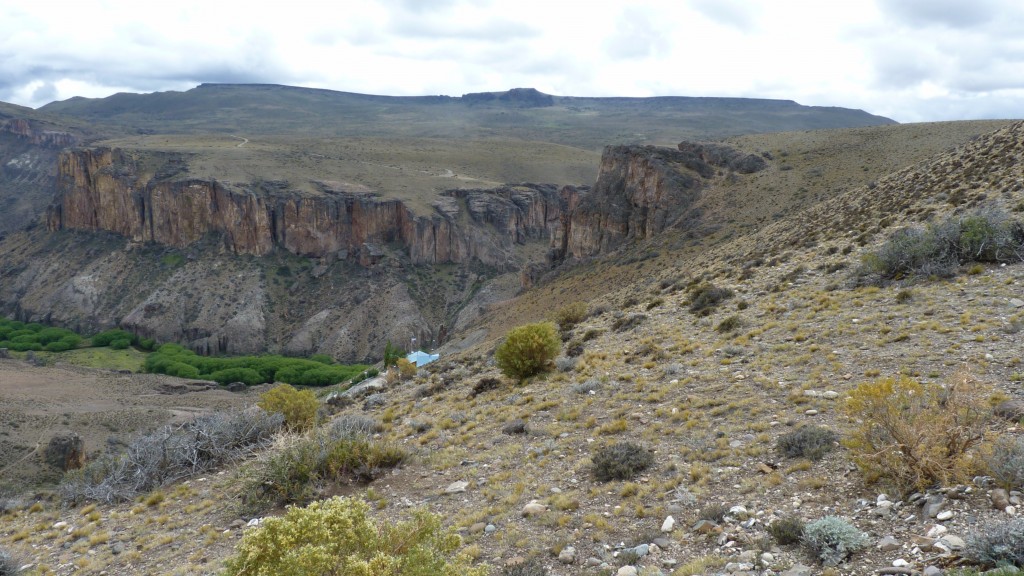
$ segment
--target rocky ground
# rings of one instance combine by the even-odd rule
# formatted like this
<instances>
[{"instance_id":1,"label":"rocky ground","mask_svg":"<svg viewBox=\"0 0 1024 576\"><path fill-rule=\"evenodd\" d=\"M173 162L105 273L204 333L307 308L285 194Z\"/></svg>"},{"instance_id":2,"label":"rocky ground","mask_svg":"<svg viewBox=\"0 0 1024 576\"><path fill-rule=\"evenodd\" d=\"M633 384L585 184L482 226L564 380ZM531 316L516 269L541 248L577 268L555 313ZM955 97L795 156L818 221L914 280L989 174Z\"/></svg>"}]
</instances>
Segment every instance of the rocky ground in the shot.
<instances>
[{"instance_id":1,"label":"rocky ground","mask_svg":"<svg viewBox=\"0 0 1024 576\"><path fill-rule=\"evenodd\" d=\"M693 257L620 258L611 268L592 263L491 312L492 327L536 319L537 302L586 298L587 316L564 335L563 354L550 374L519 383L501 376L492 359L494 337L450 353L412 379L386 387L333 415L370 417L382 427L378 438L398 443L411 454L406 463L368 485L329 486L324 494L355 493L374 503L378 517L394 520L423 505L463 535L467 553L494 567L492 574L601 574L909 574L949 570L961 564L960 547L992 523L1020 517L1021 493L999 491L981 469L956 482L905 493L865 477L846 445L859 423L842 409L850 393L863 383L905 376L931 385L973 381L991 406L1024 401L1020 334L1024 321L1024 265L967 265L950 278L856 287L851 270L893 230L928 213L938 216L994 198L1011 213L1022 200L1018 167L984 156L996 147L982 140L973 160L953 155L834 198L797 218L784 219ZM11 500L0 524L0 544L46 574L215 574L247 526L260 520L240 512L242 465L146 495L128 504L66 508L44 494ZM868 545L835 568L824 568L805 546L780 543L767 529L785 517L810 522L837 515L866 535ZM633 479L602 482L594 474L594 456L604 446L629 441L651 452L654 464ZM820 460L787 457L776 449L779 438L809 424L835 431L840 441ZM692 313L688 287L698 279L734 292L706 315ZM993 416L986 421L988 437L1021 438L1021 419ZM988 178L955 179L964 166L987 166ZM580 287L603 276L604 289L587 292ZM1018 158L1014 143L1000 159ZM869 208L892 212L883 220ZM845 210L860 201L869 209Z\"/></svg>"}]
</instances>

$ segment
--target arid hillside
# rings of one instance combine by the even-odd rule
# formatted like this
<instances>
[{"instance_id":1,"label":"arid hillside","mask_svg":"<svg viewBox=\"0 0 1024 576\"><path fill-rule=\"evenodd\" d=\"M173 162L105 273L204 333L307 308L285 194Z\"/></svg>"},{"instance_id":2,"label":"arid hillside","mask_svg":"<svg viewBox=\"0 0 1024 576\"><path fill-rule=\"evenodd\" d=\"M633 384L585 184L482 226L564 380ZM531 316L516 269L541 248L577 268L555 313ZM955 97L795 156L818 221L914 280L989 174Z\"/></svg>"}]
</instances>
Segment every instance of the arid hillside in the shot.
<instances>
[{"instance_id":1,"label":"arid hillside","mask_svg":"<svg viewBox=\"0 0 1024 576\"><path fill-rule=\"evenodd\" d=\"M442 358L414 375L394 376L323 409L324 422L313 432L280 436L273 446L232 466L149 491L125 502L63 505L57 495L12 496L0 526L0 544L44 574L215 574L261 518L280 515L286 498L255 498L255 486L280 486L282 466L319 442L364 442L380 466L305 477L298 491L280 490L298 503L335 494L357 495L372 503L374 517L392 523L425 506L461 535L465 554L495 574L937 574L974 574L982 553L1017 550L1024 471L1021 329L1024 325L1024 268L1020 255L1024 206L1024 122L916 125L741 137L728 144L767 161L764 169L751 173L714 169L690 203L661 203L655 190L666 181L665 167L688 161L672 151L653 152L620 179L638 195L643 181L655 187L619 219L581 218L623 241L591 254L566 252L530 274L533 288L506 302L489 304L441 349ZM558 320L559 353L547 372L523 380L502 374L493 355L510 327L547 319ZM842 536L843 546L810 537L812 527ZM653 207L666 208L679 218L657 219ZM29 375L41 369L10 363ZM904 443L884 444L893 433Z\"/></svg>"}]
</instances>

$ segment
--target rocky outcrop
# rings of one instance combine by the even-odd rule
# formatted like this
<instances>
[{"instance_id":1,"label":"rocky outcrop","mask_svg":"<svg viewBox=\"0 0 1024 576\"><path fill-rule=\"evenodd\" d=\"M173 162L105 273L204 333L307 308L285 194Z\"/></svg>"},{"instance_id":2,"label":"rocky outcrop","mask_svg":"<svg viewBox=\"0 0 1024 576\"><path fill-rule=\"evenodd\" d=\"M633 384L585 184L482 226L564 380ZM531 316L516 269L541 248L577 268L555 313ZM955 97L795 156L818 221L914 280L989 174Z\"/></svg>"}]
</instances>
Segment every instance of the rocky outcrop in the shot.
<instances>
[{"instance_id":1,"label":"rocky outcrop","mask_svg":"<svg viewBox=\"0 0 1024 576\"><path fill-rule=\"evenodd\" d=\"M56 178L56 158L60 149L73 145L78 141L78 137L69 132L52 129L56 127L34 120L9 116L0 109L0 238L6 233L23 227L34 221L52 199Z\"/></svg>"},{"instance_id":2,"label":"rocky outcrop","mask_svg":"<svg viewBox=\"0 0 1024 576\"><path fill-rule=\"evenodd\" d=\"M143 176L131 155L117 148L78 149L60 155L58 170L58 197L46 215L49 230L110 231L135 241L185 247L210 234L222 235L225 246L235 254L265 255L278 248L301 256L316 257L339 255L369 266L379 259L379 246L399 244L413 263L481 263L503 269L514 268L513 245L550 236L565 210L556 186L526 184L487 190L455 190L444 193L434 204L431 215L416 215L401 200L384 198L370 192L350 190L330 183L318 183L320 194L305 194L289 190L287 183L242 185L211 180L164 178ZM181 163L181 157L167 156L164 165L171 168ZM181 172L180 166L164 172Z\"/></svg>"}]
</instances>

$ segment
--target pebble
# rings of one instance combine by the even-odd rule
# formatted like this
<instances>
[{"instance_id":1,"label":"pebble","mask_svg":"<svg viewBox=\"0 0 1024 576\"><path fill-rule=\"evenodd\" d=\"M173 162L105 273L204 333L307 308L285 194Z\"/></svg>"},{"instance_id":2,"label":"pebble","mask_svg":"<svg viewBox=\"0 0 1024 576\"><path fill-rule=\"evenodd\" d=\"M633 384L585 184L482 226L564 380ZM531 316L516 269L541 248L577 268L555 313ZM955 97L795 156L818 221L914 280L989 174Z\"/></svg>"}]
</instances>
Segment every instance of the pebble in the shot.
<instances>
[{"instance_id":1,"label":"pebble","mask_svg":"<svg viewBox=\"0 0 1024 576\"><path fill-rule=\"evenodd\" d=\"M487 524L484 529L485 534L490 534L496 531L496 526L492 524Z\"/></svg>"},{"instance_id":2,"label":"pebble","mask_svg":"<svg viewBox=\"0 0 1024 576\"><path fill-rule=\"evenodd\" d=\"M990 497L994 508L998 510L1005 510L1006 507L1010 505L1008 492L1004 489L999 488L991 491Z\"/></svg>"},{"instance_id":3,"label":"pebble","mask_svg":"<svg viewBox=\"0 0 1024 576\"><path fill-rule=\"evenodd\" d=\"M650 551L650 548L648 544L641 544L633 548L633 552L639 557L643 557L648 555Z\"/></svg>"},{"instance_id":4,"label":"pebble","mask_svg":"<svg viewBox=\"0 0 1024 576\"><path fill-rule=\"evenodd\" d=\"M923 571L923 576L942 576L943 572L940 568L933 566L927 566Z\"/></svg>"},{"instance_id":5,"label":"pebble","mask_svg":"<svg viewBox=\"0 0 1024 576\"><path fill-rule=\"evenodd\" d=\"M878 548L884 552L890 552L901 548L900 542L892 536L886 536L877 543Z\"/></svg>"},{"instance_id":6,"label":"pebble","mask_svg":"<svg viewBox=\"0 0 1024 576\"><path fill-rule=\"evenodd\" d=\"M902 559L893 560L892 565L894 567L900 568L909 566L909 562L904 559L900 558Z\"/></svg>"},{"instance_id":7,"label":"pebble","mask_svg":"<svg viewBox=\"0 0 1024 576\"><path fill-rule=\"evenodd\" d=\"M672 515L668 515L665 519L661 527L661 532L665 533L669 533L673 531L675 525L675 521Z\"/></svg>"},{"instance_id":8,"label":"pebble","mask_svg":"<svg viewBox=\"0 0 1024 576\"><path fill-rule=\"evenodd\" d=\"M954 514L952 511L947 510L938 513L935 517L938 521L944 521L948 520L952 518Z\"/></svg>"},{"instance_id":9,"label":"pebble","mask_svg":"<svg viewBox=\"0 0 1024 576\"><path fill-rule=\"evenodd\" d=\"M534 516L543 513L547 511L547 507L536 500L533 500L526 504L522 510L522 515L525 517Z\"/></svg>"},{"instance_id":10,"label":"pebble","mask_svg":"<svg viewBox=\"0 0 1024 576\"><path fill-rule=\"evenodd\" d=\"M566 546L558 555L558 559L561 563L566 564L572 564L575 560L576 555L576 551L574 547L570 546Z\"/></svg>"},{"instance_id":11,"label":"pebble","mask_svg":"<svg viewBox=\"0 0 1024 576\"><path fill-rule=\"evenodd\" d=\"M939 540L949 546L953 550L959 550L965 548L966 544L964 540L958 536L952 535L945 535Z\"/></svg>"},{"instance_id":12,"label":"pebble","mask_svg":"<svg viewBox=\"0 0 1024 576\"><path fill-rule=\"evenodd\" d=\"M948 530L945 526L941 525L933 525L926 533L927 537L932 538L937 538L946 533Z\"/></svg>"},{"instance_id":13,"label":"pebble","mask_svg":"<svg viewBox=\"0 0 1024 576\"><path fill-rule=\"evenodd\" d=\"M709 520L700 520L693 526L693 530L698 533L704 534L708 534L717 531L719 527L717 523Z\"/></svg>"},{"instance_id":14,"label":"pebble","mask_svg":"<svg viewBox=\"0 0 1024 576\"><path fill-rule=\"evenodd\" d=\"M450 484L445 490L445 494L453 494L466 492L469 485L469 481L457 481Z\"/></svg>"},{"instance_id":15,"label":"pebble","mask_svg":"<svg viewBox=\"0 0 1024 576\"><path fill-rule=\"evenodd\" d=\"M125 548L125 544L119 541L115 542L111 545L111 554L118 555L124 552Z\"/></svg>"},{"instance_id":16,"label":"pebble","mask_svg":"<svg viewBox=\"0 0 1024 576\"><path fill-rule=\"evenodd\" d=\"M822 395L823 398L831 400L837 399L839 397L839 393L835 391L830 390L825 392Z\"/></svg>"},{"instance_id":17,"label":"pebble","mask_svg":"<svg viewBox=\"0 0 1024 576\"><path fill-rule=\"evenodd\" d=\"M638 576L638 571L636 567L632 566L624 566L619 568L615 575L619 576Z\"/></svg>"},{"instance_id":18,"label":"pebble","mask_svg":"<svg viewBox=\"0 0 1024 576\"><path fill-rule=\"evenodd\" d=\"M812 416L814 416L818 414L818 410L812 409L810 409L805 411L805 415Z\"/></svg>"},{"instance_id":19,"label":"pebble","mask_svg":"<svg viewBox=\"0 0 1024 576\"><path fill-rule=\"evenodd\" d=\"M659 537L660 538L654 538L652 543L656 545L660 549L665 550L672 544L667 538L663 538Z\"/></svg>"},{"instance_id":20,"label":"pebble","mask_svg":"<svg viewBox=\"0 0 1024 576\"><path fill-rule=\"evenodd\" d=\"M937 494L932 496L928 497L923 507L922 512L924 518L936 518L945 503L945 496L941 494Z\"/></svg>"}]
</instances>

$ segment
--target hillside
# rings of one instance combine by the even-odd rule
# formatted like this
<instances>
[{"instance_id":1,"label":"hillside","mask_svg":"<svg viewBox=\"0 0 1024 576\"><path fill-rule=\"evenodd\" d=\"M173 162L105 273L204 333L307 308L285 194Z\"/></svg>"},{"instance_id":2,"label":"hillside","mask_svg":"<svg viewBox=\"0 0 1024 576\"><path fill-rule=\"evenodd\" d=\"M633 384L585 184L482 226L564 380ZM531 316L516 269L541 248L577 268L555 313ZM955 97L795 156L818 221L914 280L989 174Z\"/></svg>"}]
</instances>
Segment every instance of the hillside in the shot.
<instances>
[{"instance_id":1,"label":"hillside","mask_svg":"<svg viewBox=\"0 0 1024 576\"><path fill-rule=\"evenodd\" d=\"M624 573L618 565L640 566L646 574L814 574L825 570L805 548L775 541L767 527L789 516L809 522L837 514L868 535L868 545L832 573L867 574L897 564L920 571L957 565L964 539L990 532L989 523L1011 519L1021 507L1021 493L1009 493L1005 509L993 482L972 473L948 484L904 491L868 482L849 447L835 447L819 460L788 456L775 450L779 439L811 424L829 429L844 441L852 438L860 423L841 408L860 384L902 375L927 384L976 387L986 407L1009 399L1021 403L1020 330L1024 322L1024 265L989 263L961 267L953 278L905 278L891 285L858 285L852 272L902 225L962 217L978 207L997 207L1019 220L1023 204L1024 122L937 124L741 137L731 144L770 159L759 172L712 175L701 195L676 214L701 210L700 226L646 228L595 257L569 258L537 278L537 286L510 302L490 306L442 351L442 360L417 376L341 409L333 418L372 419L380 436L410 452L408 461L367 485L324 483L327 493L359 494L374 502L377 516L390 520L408 517L410 507L427 506L460 532L472 555L502 574L504 566L544 566L550 575ZM0 544L53 573L214 574L256 514L242 512L244 467L193 479L133 503L68 509L45 497L33 512L30 498L11 505L0 529ZM502 376L492 362L492 350L510 326L552 317L567 304L586 301L586 316L565 332L556 371L519 383ZM598 481L591 468L599 448L621 440L635 442L653 454L653 466L629 480ZM656 182L663 182L674 152L631 156ZM988 434L1021 443L1020 414L1011 420L993 416L984 423ZM733 293L704 312L693 307L701 281ZM1012 489L1024 489L1019 468ZM667 515L676 523L662 532Z\"/></svg>"},{"instance_id":2,"label":"hillside","mask_svg":"<svg viewBox=\"0 0 1024 576\"><path fill-rule=\"evenodd\" d=\"M733 98L658 97L650 98L595 98L546 95L528 88L496 93L467 94L461 97L439 96L393 97L274 85L203 84L189 91L145 94L118 94L102 99L75 98L42 106L41 111L117 126L130 133L157 134L209 133L242 135L303 134L317 137L346 138L358 137L431 138L460 141L495 138L554 143L594 151L610 143L673 144L681 139L706 139L753 132L850 127L893 124L892 120L861 111L840 108L803 106L791 101Z\"/></svg>"}]
</instances>

